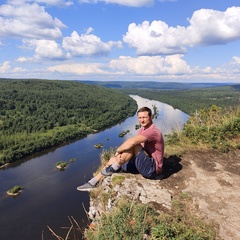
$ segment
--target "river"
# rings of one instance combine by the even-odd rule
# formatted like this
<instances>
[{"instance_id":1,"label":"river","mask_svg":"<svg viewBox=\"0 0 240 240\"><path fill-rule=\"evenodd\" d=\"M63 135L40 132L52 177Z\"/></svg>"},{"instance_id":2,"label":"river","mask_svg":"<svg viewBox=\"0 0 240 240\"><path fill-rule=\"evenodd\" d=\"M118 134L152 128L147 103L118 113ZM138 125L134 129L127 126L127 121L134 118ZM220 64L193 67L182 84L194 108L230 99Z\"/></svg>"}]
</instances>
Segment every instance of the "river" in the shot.
<instances>
[{"instance_id":1,"label":"river","mask_svg":"<svg viewBox=\"0 0 240 240\"><path fill-rule=\"evenodd\" d=\"M57 234L64 238L68 230L61 227L70 227L69 217L73 217L78 222L82 229L86 226L88 222L85 210L89 209L89 193L76 191L76 187L84 183L92 177L92 173L100 166L100 160L99 156L102 150L94 147L94 144L102 143L105 150L119 145L126 139L136 134L135 125L138 123L136 115L116 125L101 132L90 135L83 139L75 141L63 146L35 155L13 164L0 170L0 240L53 240L58 239L51 234L48 226ZM154 119L154 123L159 127L164 135L171 133L173 129L180 130L189 116L177 109L173 108L169 105L135 96L130 96L136 100L139 107L146 106L151 107L156 106L159 112L158 118ZM10 197L5 193L15 185L20 185L23 189L22 193L16 197ZM69 164L66 170L62 171L57 170L55 166L57 161L68 161ZM131 131L122 138L118 136L119 133L126 130ZM76 158L74 162L69 162L71 158ZM79 233L79 239L81 239L81 233Z\"/></svg>"}]
</instances>

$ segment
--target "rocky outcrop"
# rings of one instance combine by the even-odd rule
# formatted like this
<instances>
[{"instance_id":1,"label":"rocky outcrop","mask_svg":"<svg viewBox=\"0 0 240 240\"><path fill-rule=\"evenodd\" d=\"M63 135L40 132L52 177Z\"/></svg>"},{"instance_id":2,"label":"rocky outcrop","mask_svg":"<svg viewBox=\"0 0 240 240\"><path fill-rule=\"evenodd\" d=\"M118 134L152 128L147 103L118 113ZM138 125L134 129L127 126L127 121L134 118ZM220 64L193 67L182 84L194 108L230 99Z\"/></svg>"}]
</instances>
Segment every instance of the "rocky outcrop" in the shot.
<instances>
[{"instance_id":1,"label":"rocky outcrop","mask_svg":"<svg viewBox=\"0 0 240 240\"><path fill-rule=\"evenodd\" d=\"M109 177L104 179L98 188L91 196L89 212L89 216L92 221L100 217L102 212L107 212L112 210L119 199L128 197L129 201L134 200L144 204L151 203L158 209L164 209L171 210L172 191L167 189L162 186L162 180L151 180L143 178L140 174L135 175L126 173L117 173Z\"/></svg>"},{"instance_id":2,"label":"rocky outcrop","mask_svg":"<svg viewBox=\"0 0 240 240\"><path fill-rule=\"evenodd\" d=\"M104 179L95 193L91 194L89 214L91 220L94 220L100 216L102 212L111 211L117 202L121 197L127 197L131 200L135 200L145 204L152 203L158 209L162 211L171 211L172 200L182 193L186 193L192 200L192 206L190 207L192 214L196 215L215 225L218 230L218 239L224 239L233 240L240 239L240 194L240 150L233 151L228 153L221 153L211 150L204 151L191 151L184 154L181 158L175 157L164 158L164 180L149 180L144 178L140 175L134 175L125 173L115 174L108 178ZM119 177L120 181L114 179Z\"/></svg>"}]
</instances>

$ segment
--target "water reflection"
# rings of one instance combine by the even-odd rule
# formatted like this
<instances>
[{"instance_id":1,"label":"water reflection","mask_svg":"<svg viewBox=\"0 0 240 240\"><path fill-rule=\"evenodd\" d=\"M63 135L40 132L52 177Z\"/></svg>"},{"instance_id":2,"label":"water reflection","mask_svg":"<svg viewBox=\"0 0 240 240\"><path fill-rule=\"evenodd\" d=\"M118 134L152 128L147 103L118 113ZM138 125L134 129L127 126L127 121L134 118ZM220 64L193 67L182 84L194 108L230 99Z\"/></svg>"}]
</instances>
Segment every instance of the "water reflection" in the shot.
<instances>
[{"instance_id":1,"label":"water reflection","mask_svg":"<svg viewBox=\"0 0 240 240\"><path fill-rule=\"evenodd\" d=\"M173 131L182 129L182 128L184 124L188 118L188 115L177 109L175 109L171 106L167 104L162 103L158 101L150 100L137 96L131 95L132 98L136 100L138 104L138 108L145 106L146 106L152 109L154 105L157 109L159 114L158 113L157 119L154 119L154 124L156 124L160 129L163 134L164 135L169 134ZM137 123L137 118L136 121Z\"/></svg>"}]
</instances>

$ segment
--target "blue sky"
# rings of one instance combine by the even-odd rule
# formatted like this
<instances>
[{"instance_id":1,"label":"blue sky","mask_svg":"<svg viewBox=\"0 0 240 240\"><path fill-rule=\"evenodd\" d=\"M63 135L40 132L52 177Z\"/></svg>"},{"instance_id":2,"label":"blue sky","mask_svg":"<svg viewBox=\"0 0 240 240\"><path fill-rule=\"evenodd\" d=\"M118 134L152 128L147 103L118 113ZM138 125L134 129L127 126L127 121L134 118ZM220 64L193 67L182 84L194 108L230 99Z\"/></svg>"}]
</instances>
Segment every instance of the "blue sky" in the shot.
<instances>
[{"instance_id":1,"label":"blue sky","mask_svg":"<svg viewBox=\"0 0 240 240\"><path fill-rule=\"evenodd\" d=\"M240 0L34 0L1 0L0 7L0 78L32 78L69 80L140 81L181 82L227 82L240 83Z\"/></svg>"}]
</instances>

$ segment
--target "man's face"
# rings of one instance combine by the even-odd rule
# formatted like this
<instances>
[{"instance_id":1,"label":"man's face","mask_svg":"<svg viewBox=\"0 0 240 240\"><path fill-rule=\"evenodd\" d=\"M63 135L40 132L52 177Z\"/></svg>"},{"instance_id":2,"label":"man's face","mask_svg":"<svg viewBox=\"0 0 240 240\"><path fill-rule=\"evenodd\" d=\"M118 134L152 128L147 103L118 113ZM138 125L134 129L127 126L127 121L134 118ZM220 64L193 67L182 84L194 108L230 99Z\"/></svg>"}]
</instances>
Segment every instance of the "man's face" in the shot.
<instances>
[{"instance_id":1,"label":"man's face","mask_svg":"<svg viewBox=\"0 0 240 240\"><path fill-rule=\"evenodd\" d=\"M152 122L152 116L151 118L148 114L148 112L139 112L138 115L138 119L141 126L145 128L149 126Z\"/></svg>"}]
</instances>

